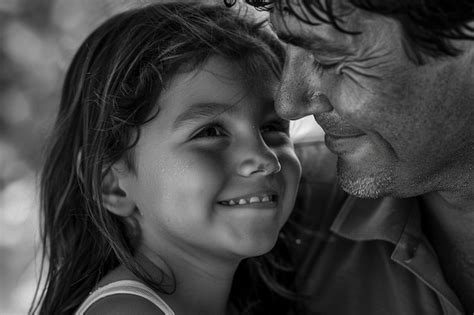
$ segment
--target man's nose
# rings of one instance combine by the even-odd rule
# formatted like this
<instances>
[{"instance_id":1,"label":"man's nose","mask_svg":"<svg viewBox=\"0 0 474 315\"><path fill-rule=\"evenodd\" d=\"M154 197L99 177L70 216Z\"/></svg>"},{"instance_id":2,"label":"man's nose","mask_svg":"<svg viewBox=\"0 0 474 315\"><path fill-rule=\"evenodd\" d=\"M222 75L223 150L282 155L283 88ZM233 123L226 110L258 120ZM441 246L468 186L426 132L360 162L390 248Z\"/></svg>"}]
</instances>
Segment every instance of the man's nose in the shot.
<instances>
[{"instance_id":1,"label":"man's nose","mask_svg":"<svg viewBox=\"0 0 474 315\"><path fill-rule=\"evenodd\" d=\"M236 155L239 157L239 161L237 169L237 173L241 176L245 177L256 176L265 176L277 173L281 170L281 164L275 152L261 139L256 139L253 141L245 141L241 147L236 151Z\"/></svg>"},{"instance_id":2,"label":"man's nose","mask_svg":"<svg viewBox=\"0 0 474 315\"><path fill-rule=\"evenodd\" d=\"M312 64L313 59L310 53L304 49L291 45L287 45L285 63L282 75L280 86L276 96L275 108L277 112L282 118L289 119L297 119L306 116L331 111L332 107L327 97L322 90L322 84L320 76Z\"/></svg>"}]
</instances>

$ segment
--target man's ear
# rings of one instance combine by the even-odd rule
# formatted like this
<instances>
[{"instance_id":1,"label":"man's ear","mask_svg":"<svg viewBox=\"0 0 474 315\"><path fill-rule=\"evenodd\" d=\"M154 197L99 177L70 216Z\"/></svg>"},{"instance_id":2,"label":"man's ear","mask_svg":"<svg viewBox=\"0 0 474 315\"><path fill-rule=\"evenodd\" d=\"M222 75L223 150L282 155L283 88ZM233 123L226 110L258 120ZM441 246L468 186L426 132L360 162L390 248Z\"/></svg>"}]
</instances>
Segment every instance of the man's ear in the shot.
<instances>
[{"instance_id":1,"label":"man's ear","mask_svg":"<svg viewBox=\"0 0 474 315\"><path fill-rule=\"evenodd\" d=\"M102 201L103 206L109 211L119 216L127 217L133 214L136 209L136 205L127 191L121 185L127 176L131 176L124 166L122 162L117 162L109 168L105 174L101 185Z\"/></svg>"}]
</instances>

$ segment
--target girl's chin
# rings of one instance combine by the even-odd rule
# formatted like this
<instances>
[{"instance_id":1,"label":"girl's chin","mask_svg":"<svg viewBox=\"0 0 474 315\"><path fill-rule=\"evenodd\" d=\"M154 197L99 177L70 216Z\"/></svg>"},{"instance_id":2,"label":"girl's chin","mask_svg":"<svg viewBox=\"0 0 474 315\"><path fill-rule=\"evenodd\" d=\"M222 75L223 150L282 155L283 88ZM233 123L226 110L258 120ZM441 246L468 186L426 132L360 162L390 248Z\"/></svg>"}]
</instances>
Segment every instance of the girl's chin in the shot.
<instances>
[{"instance_id":1,"label":"girl's chin","mask_svg":"<svg viewBox=\"0 0 474 315\"><path fill-rule=\"evenodd\" d=\"M273 237L275 238L264 240L257 240L251 244L250 244L244 248L240 247L238 251L236 251L238 255L239 255L243 258L242 259L254 257L259 256L266 254L271 251L271 249L275 246L277 238L278 237Z\"/></svg>"}]
</instances>

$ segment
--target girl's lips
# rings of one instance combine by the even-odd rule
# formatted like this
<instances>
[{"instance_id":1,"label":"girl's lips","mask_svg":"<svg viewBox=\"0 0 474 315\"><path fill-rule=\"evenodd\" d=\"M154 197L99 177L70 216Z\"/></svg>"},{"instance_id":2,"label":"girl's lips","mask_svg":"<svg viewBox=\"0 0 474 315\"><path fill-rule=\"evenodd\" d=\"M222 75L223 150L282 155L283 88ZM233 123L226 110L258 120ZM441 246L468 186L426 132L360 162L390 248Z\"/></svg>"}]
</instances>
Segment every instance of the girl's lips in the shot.
<instances>
[{"instance_id":1,"label":"girl's lips","mask_svg":"<svg viewBox=\"0 0 474 315\"><path fill-rule=\"evenodd\" d=\"M272 204L277 203L278 195L276 192L272 191L264 191L266 192L251 193L232 198L219 201L218 203L225 206L230 206L235 207L240 206L259 205L266 204L267 206Z\"/></svg>"},{"instance_id":2,"label":"girl's lips","mask_svg":"<svg viewBox=\"0 0 474 315\"><path fill-rule=\"evenodd\" d=\"M250 209L248 208L257 209L272 209L276 208L278 204L277 200L273 201L263 202L254 203L238 204L232 205L219 203L219 206L225 207L227 209Z\"/></svg>"}]
</instances>

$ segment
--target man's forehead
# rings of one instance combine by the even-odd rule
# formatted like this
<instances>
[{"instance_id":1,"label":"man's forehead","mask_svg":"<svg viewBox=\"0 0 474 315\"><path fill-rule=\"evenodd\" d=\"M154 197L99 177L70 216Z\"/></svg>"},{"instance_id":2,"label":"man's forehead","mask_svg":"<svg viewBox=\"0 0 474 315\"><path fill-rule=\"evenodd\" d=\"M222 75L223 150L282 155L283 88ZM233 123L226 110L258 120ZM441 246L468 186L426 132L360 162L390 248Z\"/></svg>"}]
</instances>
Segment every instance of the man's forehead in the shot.
<instances>
[{"instance_id":1,"label":"man's forehead","mask_svg":"<svg viewBox=\"0 0 474 315\"><path fill-rule=\"evenodd\" d=\"M279 0L274 2L274 5L271 11L275 13L280 12L284 13L289 11L299 16L307 19L311 18L311 15L315 16L319 16L328 21L328 17L327 12L331 12L335 16L342 18L351 14L356 8L349 0L333 0L329 1L325 0L313 0L309 1L301 0Z\"/></svg>"},{"instance_id":2,"label":"man's forehead","mask_svg":"<svg viewBox=\"0 0 474 315\"><path fill-rule=\"evenodd\" d=\"M334 50L335 52L346 49L351 46L354 40L353 35L344 33L336 29L333 25L326 23L320 23L312 25L304 22L293 16L276 14L272 14L270 18L270 22L273 30L282 41L288 44L308 49L314 49L318 46Z\"/></svg>"}]
</instances>

